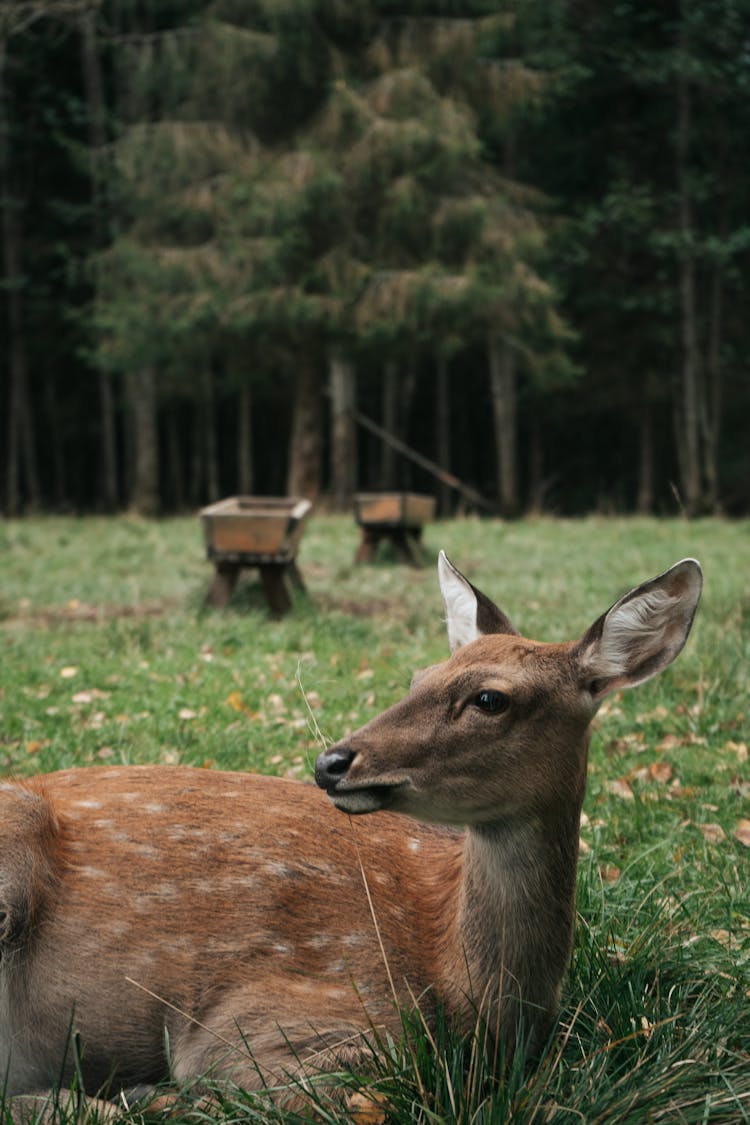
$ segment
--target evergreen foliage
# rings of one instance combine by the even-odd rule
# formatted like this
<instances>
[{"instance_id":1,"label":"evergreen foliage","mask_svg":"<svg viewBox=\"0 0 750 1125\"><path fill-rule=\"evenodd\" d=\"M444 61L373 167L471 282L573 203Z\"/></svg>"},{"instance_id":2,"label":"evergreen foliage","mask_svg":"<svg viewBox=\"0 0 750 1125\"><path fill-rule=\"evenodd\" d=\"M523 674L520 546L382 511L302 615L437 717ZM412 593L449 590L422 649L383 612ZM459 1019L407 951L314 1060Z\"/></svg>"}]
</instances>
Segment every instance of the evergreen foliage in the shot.
<instances>
[{"instance_id":1,"label":"evergreen foliage","mask_svg":"<svg viewBox=\"0 0 750 1125\"><path fill-rule=\"evenodd\" d=\"M748 131L750 0L605 8L588 0L452 1L190 0L103 0L95 9L77 0L8 0L0 26L0 159L3 243L0 364L6 439L0 478L7 513L43 506L173 508L236 492L250 465L256 492L326 489L325 442L333 443L333 466L346 460L337 426L323 427L321 397L330 365L356 380L356 406L484 492L507 515L525 508L747 511L748 500L745 282L750 244L743 144ZM405 465L387 468L385 454L363 440L347 485L434 488L436 482Z\"/></svg>"}]
</instances>

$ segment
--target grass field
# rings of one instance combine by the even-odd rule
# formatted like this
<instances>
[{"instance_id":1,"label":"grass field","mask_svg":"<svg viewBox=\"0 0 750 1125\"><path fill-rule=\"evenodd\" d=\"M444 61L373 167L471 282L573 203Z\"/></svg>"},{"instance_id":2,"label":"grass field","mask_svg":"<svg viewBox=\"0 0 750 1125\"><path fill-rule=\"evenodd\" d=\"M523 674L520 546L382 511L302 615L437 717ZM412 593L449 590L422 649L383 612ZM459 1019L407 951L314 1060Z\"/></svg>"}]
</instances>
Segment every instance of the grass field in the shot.
<instances>
[{"instance_id":1,"label":"grass field","mask_svg":"<svg viewBox=\"0 0 750 1125\"><path fill-rule=\"evenodd\" d=\"M606 703L596 723L583 828L576 946L556 1038L532 1076L513 1070L494 1082L483 1072L477 1044L431 1043L419 1028L409 1028L410 1047L393 1046L375 1068L375 1083L387 1095L388 1120L487 1122L750 1122L750 792L748 676L750 665L750 524L746 523L590 519L504 523L470 520L431 525L424 534L431 559L440 548L530 636L553 641L577 637L619 594L689 554L705 568L704 598L690 642L674 666L655 680ZM407 569L385 558L370 567L353 566L358 531L350 518L320 516L309 522L298 559L309 590L286 619L270 621L254 576L241 583L227 611L207 611L203 603L209 580L197 519L178 519L151 523L124 519L36 519L0 524L0 771L22 775L70 766L154 761L308 776L320 745L308 708L326 740L336 740L405 693L414 669L444 658L446 646L435 568ZM272 1109L238 1096L226 1104L227 1119L270 1120Z\"/></svg>"}]
</instances>

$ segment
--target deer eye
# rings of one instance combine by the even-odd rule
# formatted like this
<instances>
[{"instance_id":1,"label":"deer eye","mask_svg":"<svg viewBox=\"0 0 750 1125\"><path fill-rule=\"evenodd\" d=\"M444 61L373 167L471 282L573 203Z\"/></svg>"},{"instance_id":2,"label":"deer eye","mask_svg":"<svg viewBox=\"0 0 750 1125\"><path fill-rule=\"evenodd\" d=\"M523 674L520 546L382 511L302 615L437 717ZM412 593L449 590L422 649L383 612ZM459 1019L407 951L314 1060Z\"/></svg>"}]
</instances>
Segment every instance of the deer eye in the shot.
<instances>
[{"instance_id":1,"label":"deer eye","mask_svg":"<svg viewBox=\"0 0 750 1125\"><path fill-rule=\"evenodd\" d=\"M490 689L486 689L477 694L473 702L475 706L483 712L496 714L504 711L508 708L510 701L508 696L502 692Z\"/></svg>"}]
</instances>

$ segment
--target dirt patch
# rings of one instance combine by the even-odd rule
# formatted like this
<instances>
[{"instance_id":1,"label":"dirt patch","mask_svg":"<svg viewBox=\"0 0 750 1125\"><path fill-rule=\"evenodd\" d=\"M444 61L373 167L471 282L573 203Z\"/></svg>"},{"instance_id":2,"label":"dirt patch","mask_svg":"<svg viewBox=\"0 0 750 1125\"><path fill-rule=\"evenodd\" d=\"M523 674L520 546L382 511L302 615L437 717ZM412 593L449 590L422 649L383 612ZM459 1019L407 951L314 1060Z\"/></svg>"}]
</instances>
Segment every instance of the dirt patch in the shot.
<instances>
[{"instance_id":1,"label":"dirt patch","mask_svg":"<svg viewBox=\"0 0 750 1125\"><path fill-rule=\"evenodd\" d=\"M52 607L38 610L30 607L0 618L0 626L17 625L40 628L51 627L59 624L80 623L100 624L114 619L128 619L139 620L162 616L168 612L174 603L162 602L146 602L136 605L119 605L105 604L96 606L78 602L59 607Z\"/></svg>"},{"instance_id":2,"label":"dirt patch","mask_svg":"<svg viewBox=\"0 0 750 1125\"><path fill-rule=\"evenodd\" d=\"M387 616L391 619L405 617L409 608L404 599L373 597L359 599L343 597L339 598L323 595L316 593L315 601L319 608L323 609L327 612L338 611L354 617L365 618L381 616Z\"/></svg>"}]
</instances>

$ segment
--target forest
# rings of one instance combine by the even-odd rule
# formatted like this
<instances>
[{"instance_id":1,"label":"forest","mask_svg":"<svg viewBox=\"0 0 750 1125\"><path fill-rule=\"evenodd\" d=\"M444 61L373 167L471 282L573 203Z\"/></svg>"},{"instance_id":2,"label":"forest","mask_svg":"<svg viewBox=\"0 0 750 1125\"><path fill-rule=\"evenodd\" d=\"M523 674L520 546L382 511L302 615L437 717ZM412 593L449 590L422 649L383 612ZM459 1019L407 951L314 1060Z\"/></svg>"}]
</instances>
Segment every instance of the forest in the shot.
<instances>
[{"instance_id":1,"label":"forest","mask_svg":"<svg viewBox=\"0 0 750 1125\"><path fill-rule=\"evenodd\" d=\"M477 501L497 514L616 512L746 515L750 509L750 323L747 288L750 277L750 0L617 0L40 0L2 0L0 7L0 505L8 517L34 511L179 512L237 493L302 495L345 510L355 490L405 488L438 493L444 515ZM381 438L383 431L458 478L466 488L448 487Z\"/></svg>"}]
</instances>

